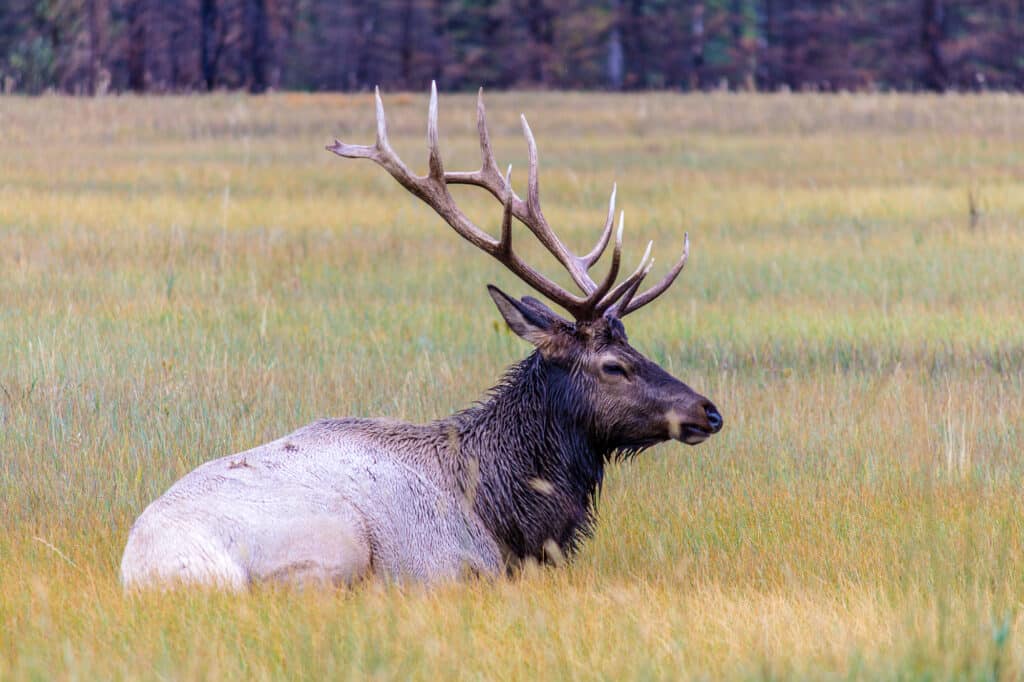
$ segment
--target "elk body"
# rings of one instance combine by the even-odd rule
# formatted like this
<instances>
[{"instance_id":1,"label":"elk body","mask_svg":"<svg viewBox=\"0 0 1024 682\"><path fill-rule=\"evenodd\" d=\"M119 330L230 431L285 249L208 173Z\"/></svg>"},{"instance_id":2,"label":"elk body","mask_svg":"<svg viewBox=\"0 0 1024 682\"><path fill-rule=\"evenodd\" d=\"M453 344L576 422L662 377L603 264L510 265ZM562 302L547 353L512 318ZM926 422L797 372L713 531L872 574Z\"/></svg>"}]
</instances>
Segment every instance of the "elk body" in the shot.
<instances>
[{"instance_id":1,"label":"elk body","mask_svg":"<svg viewBox=\"0 0 1024 682\"><path fill-rule=\"evenodd\" d=\"M469 573L496 575L530 557L544 562L572 552L591 527L594 501L608 461L673 438L694 446L722 428L722 417L713 404L630 347L621 319L664 293L684 267L689 247L661 281L642 293L638 289L651 268L650 245L636 270L618 284L623 220L620 214L608 274L597 282L588 273L611 241L616 203L613 189L605 228L593 251L581 257L572 253L548 226L539 204L537 148L525 117L522 122L529 149L528 191L525 200L513 193L509 174L500 175L491 150L482 99L478 99L478 124L483 162L480 171L445 172L438 145L436 89L432 88L428 120L429 174L414 176L389 146L382 102L377 93L377 142L369 147L336 142L327 149L343 157L370 158L443 217L456 232L509 268L526 283L571 314L567 320L533 297L516 299L489 285L488 291L511 330L535 346L529 357L510 368L484 401L464 411L422 426L382 419L320 420L276 441L199 466L146 508L131 529L120 569L125 587L184 582L240 588L262 580L347 584L370 575L435 582ZM512 219L523 223L566 269L583 294L569 292L525 263L512 248ZM485 188L503 204L502 234L496 239L474 225L453 202L449 184L469 184Z\"/></svg>"}]
</instances>

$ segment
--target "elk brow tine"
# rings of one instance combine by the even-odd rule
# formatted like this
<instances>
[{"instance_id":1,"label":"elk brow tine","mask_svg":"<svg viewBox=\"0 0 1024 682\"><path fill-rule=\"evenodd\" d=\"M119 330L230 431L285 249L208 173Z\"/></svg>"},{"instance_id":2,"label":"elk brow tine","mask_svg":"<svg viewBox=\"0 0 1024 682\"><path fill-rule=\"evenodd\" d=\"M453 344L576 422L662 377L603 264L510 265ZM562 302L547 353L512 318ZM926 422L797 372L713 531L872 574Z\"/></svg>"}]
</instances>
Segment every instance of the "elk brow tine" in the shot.
<instances>
[{"instance_id":1,"label":"elk brow tine","mask_svg":"<svg viewBox=\"0 0 1024 682\"><path fill-rule=\"evenodd\" d=\"M592 251L580 259L583 264L589 269L599 260L609 241L612 231L614 220L615 207L617 187L617 183L613 183L613 188L610 196L608 212L605 225L597 244Z\"/></svg>"},{"instance_id":2,"label":"elk brow tine","mask_svg":"<svg viewBox=\"0 0 1024 682\"><path fill-rule=\"evenodd\" d=\"M375 159L378 152L377 148L373 146L347 144L335 138L334 143L325 147L325 149L340 156L347 158L366 158Z\"/></svg>"},{"instance_id":3,"label":"elk brow tine","mask_svg":"<svg viewBox=\"0 0 1024 682\"><path fill-rule=\"evenodd\" d=\"M622 316L629 314L649 303L659 296L670 287L686 265L689 253L689 242L688 233L684 233L684 247L681 257L669 272L664 276L662 280L639 296L627 307L623 308Z\"/></svg>"},{"instance_id":4,"label":"elk brow tine","mask_svg":"<svg viewBox=\"0 0 1024 682\"><path fill-rule=\"evenodd\" d=\"M395 155L388 142L384 109L378 85L375 89L375 99L377 134L376 144L372 146L362 145L350 145L336 139L334 144L326 147L329 151L346 158L366 158L370 159L382 167L400 184L413 194L423 199L422 189L416 178L399 158Z\"/></svg>"},{"instance_id":5,"label":"elk brow tine","mask_svg":"<svg viewBox=\"0 0 1024 682\"><path fill-rule=\"evenodd\" d=\"M384 119L383 105L380 97L379 86L375 90L377 125L377 140L375 145L362 145L348 144L336 138L333 144L327 145L325 149L345 158L370 158L379 161L379 152L388 145L387 141L386 126Z\"/></svg>"},{"instance_id":6,"label":"elk brow tine","mask_svg":"<svg viewBox=\"0 0 1024 682\"><path fill-rule=\"evenodd\" d=\"M628 291L630 287L634 286L645 277L650 270L650 266L653 265L653 258L651 258L651 252L654 241L650 241L638 266L632 274L618 285L595 306L595 310L598 314L602 314L606 311Z\"/></svg>"},{"instance_id":7,"label":"elk brow tine","mask_svg":"<svg viewBox=\"0 0 1024 682\"><path fill-rule=\"evenodd\" d=\"M595 291L588 297L588 301L592 303L595 307L600 303L602 297L610 290L618 275L621 258L622 241L624 228L624 211L621 211L619 221L615 242L613 249L612 260L608 274Z\"/></svg>"}]
</instances>

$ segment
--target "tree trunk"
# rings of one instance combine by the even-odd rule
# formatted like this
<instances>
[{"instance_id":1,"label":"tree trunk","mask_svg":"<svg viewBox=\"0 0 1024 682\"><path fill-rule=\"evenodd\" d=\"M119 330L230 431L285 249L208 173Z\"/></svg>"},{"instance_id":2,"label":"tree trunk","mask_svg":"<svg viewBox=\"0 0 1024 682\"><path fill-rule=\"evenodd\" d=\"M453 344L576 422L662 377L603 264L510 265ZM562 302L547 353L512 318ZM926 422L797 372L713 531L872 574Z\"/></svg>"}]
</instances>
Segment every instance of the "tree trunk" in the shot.
<instances>
[{"instance_id":1,"label":"tree trunk","mask_svg":"<svg viewBox=\"0 0 1024 682\"><path fill-rule=\"evenodd\" d=\"M624 68L624 59L621 0L613 0L612 9L612 25L609 35L607 63L607 83L609 88L615 90L621 90L623 86Z\"/></svg>"},{"instance_id":2,"label":"tree trunk","mask_svg":"<svg viewBox=\"0 0 1024 682\"><path fill-rule=\"evenodd\" d=\"M948 86L949 75L941 51L941 43L944 37L943 30L944 8L941 0L922 0L922 46L926 54L927 66L924 78L924 84L928 89L938 92L944 92Z\"/></svg>"},{"instance_id":3,"label":"tree trunk","mask_svg":"<svg viewBox=\"0 0 1024 682\"><path fill-rule=\"evenodd\" d=\"M448 45L446 41L444 6L443 0L434 0L431 13L432 21L432 33L431 40L432 46L431 53L433 57L432 72L431 77L437 81L440 88L447 83L444 72L448 54Z\"/></svg>"},{"instance_id":4,"label":"tree trunk","mask_svg":"<svg viewBox=\"0 0 1024 682\"><path fill-rule=\"evenodd\" d=\"M146 75L147 67L146 59L147 47L147 0L132 0L129 6L129 29L128 62L129 89L136 92L143 92L147 90L148 80Z\"/></svg>"},{"instance_id":5,"label":"tree trunk","mask_svg":"<svg viewBox=\"0 0 1024 682\"><path fill-rule=\"evenodd\" d=\"M380 10L378 3L353 3L354 14L357 18L355 22L360 27L357 44L353 47L356 51L355 62L356 66L355 73L356 88L369 88L377 83L370 82L375 78L378 71L374 62L372 41L377 25L377 15Z\"/></svg>"},{"instance_id":6,"label":"tree trunk","mask_svg":"<svg viewBox=\"0 0 1024 682\"><path fill-rule=\"evenodd\" d=\"M105 89L110 77L105 74L105 67L104 60L107 42L107 31L109 19L109 9L105 0L88 0L90 50L89 81L89 90L92 95L102 94L101 90Z\"/></svg>"},{"instance_id":7,"label":"tree trunk","mask_svg":"<svg viewBox=\"0 0 1024 682\"><path fill-rule=\"evenodd\" d=\"M250 0L247 4L246 21L248 32L249 61L250 71L249 90L253 93L261 93L267 90L269 81L271 45L267 7L267 0Z\"/></svg>"},{"instance_id":8,"label":"tree trunk","mask_svg":"<svg viewBox=\"0 0 1024 682\"><path fill-rule=\"evenodd\" d=\"M222 45L218 29L219 18L215 0L200 0L200 64L203 81L203 87L208 91L212 91L216 87L217 67Z\"/></svg>"},{"instance_id":9,"label":"tree trunk","mask_svg":"<svg viewBox=\"0 0 1024 682\"><path fill-rule=\"evenodd\" d=\"M733 0L730 19L733 45L733 54L735 62L733 67L734 79L734 86L748 91L755 89L756 53L751 47L747 39L746 30L747 17L746 12L747 0Z\"/></svg>"},{"instance_id":10,"label":"tree trunk","mask_svg":"<svg viewBox=\"0 0 1024 682\"><path fill-rule=\"evenodd\" d=\"M550 80L547 67L553 55L554 47L554 30L553 26L554 12L546 6L544 0L530 0L527 9L527 23L531 38L531 43L529 47L530 79L538 85L549 85Z\"/></svg>"},{"instance_id":11,"label":"tree trunk","mask_svg":"<svg viewBox=\"0 0 1024 682\"><path fill-rule=\"evenodd\" d=\"M705 44L705 7L703 2L699 2L694 5L691 23L691 74L689 86L691 90L699 90L704 86L703 69L705 62L704 52Z\"/></svg>"},{"instance_id":12,"label":"tree trunk","mask_svg":"<svg viewBox=\"0 0 1024 682\"><path fill-rule=\"evenodd\" d=\"M633 89L639 89L647 86L648 70L648 56L645 15L646 13L645 0L630 0L627 20L623 22L624 30L623 40L625 49L625 87Z\"/></svg>"},{"instance_id":13,"label":"tree trunk","mask_svg":"<svg viewBox=\"0 0 1024 682\"><path fill-rule=\"evenodd\" d=\"M413 53L413 29L412 25L415 13L414 0L405 0L401 8L401 28L399 49L400 53L401 87L408 90L412 89Z\"/></svg>"},{"instance_id":14,"label":"tree trunk","mask_svg":"<svg viewBox=\"0 0 1024 682\"><path fill-rule=\"evenodd\" d=\"M774 90L776 86L776 77L774 51L776 47L776 0L764 0L759 3L758 16L758 33L756 59L757 86L761 89Z\"/></svg>"}]
</instances>

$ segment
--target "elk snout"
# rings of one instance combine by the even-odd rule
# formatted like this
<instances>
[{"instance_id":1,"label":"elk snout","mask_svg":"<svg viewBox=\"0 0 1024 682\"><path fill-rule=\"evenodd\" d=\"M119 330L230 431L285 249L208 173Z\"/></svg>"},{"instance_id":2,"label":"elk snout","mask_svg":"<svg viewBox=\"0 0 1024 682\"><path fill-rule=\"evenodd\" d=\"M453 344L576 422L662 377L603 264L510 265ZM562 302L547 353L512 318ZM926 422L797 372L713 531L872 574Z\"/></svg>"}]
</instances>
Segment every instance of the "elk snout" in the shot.
<instances>
[{"instance_id":1,"label":"elk snout","mask_svg":"<svg viewBox=\"0 0 1024 682\"><path fill-rule=\"evenodd\" d=\"M706 399L702 399L695 404L691 403L691 407L683 414L671 410L668 416L670 437L690 445L697 445L722 429L725 420L715 405Z\"/></svg>"},{"instance_id":2,"label":"elk snout","mask_svg":"<svg viewBox=\"0 0 1024 682\"><path fill-rule=\"evenodd\" d=\"M724 421L720 413L715 405L709 401L704 404L704 408L710 429L711 433L716 433L720 431L724 423Z\"/></svg>"}]
</instances>

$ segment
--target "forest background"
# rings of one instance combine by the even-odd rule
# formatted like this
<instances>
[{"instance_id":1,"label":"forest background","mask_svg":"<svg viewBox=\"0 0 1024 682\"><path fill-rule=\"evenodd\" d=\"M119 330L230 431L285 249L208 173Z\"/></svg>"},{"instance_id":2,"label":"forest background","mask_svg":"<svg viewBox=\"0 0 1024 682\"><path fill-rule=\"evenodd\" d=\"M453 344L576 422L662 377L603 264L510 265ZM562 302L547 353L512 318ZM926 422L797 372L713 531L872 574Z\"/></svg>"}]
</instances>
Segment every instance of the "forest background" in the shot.
<instances>
[{"instance_id":1,"label":"forest background","mask_svg":"<svg viewBox=\"0 0 1024 682\"><path fill-rule=\"evenodd\" d=\"M815 0L598 0L196 0L6 0L0 4L0 87L6 92L39 93L51 90L80 94L134 91L162 93L213 90L363 90L379 84L389 89L422 90L433 78L446 90L488 88L746 90L1024 90L1024 0L849 0L844 2Z\"/></svg>"}]
</instances>

